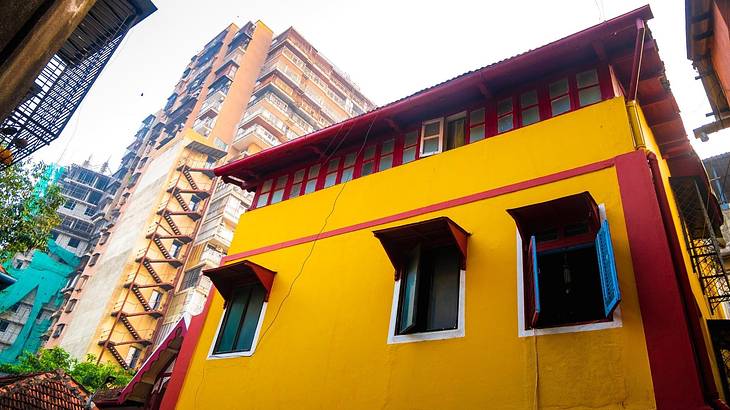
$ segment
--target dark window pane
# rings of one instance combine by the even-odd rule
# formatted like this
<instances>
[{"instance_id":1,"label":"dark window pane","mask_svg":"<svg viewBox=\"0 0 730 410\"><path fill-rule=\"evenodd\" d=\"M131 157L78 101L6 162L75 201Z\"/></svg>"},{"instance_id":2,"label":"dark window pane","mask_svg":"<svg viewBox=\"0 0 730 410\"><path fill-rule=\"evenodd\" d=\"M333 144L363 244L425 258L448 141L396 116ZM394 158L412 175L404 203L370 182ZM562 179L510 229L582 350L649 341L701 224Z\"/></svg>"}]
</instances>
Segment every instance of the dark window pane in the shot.
<instances>
[{"instance_id":1,"label":"dark window pane","mask_svg":"<svg viewBox=\"0 0 730 410\"><path fill-rule=\"evenodd\" d=\"M459 118L454 120L448 121L446 129L447 133L446 138L446 145L445 149L448 150L465 145L465 118Z\"/></svg>"},{"instance_id":2,"label":"dark window pane","mask_svg":"<svg viewBox=\"0 0 730 410\"><path fill-rule=\"evenodd\" d=\"M235 351L247 351L251 349L256 329L258 325L259 318L263 305L265 294L265 290L261 285L257 285L252 288L250 298L243 320L240 330L240 333L235 347Z\"/></svg>"},{"instance_id":3,"label":"dark window pane","mask_svg":"<svg viewBox=\"0 0 730 410\"><path fill-rule=\"evenodd\" d=\"M251 287L247 287L236 290L233 294L228 307L225 312L225 317L223 322L215 351L217 353L232 352L236 337L239 331L239 327L242 318L245 313L246 307L250 294Z\"/></svg>"},{"instance_id":4,"label":"dark window pane","mask_svg":"<svg viewBox=\"0 0 730 410\"><path fill-rule=\"evenodd\" d=\"M457 328L458 322L458 313L460 270L458 265L459 255L456 249L452 247L441 248L433 252L433 267L430 296L426 329L431 331Z\"/></svg>"}]
</instances>

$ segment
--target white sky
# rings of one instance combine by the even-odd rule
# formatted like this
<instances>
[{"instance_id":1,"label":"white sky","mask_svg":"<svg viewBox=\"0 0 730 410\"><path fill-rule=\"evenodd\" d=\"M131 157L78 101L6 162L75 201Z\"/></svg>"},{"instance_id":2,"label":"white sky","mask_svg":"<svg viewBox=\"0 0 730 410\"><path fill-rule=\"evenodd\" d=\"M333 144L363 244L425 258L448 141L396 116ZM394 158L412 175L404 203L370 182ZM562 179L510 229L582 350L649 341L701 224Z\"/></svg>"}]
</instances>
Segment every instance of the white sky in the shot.
<instances>
[{"instance_id":1,"label":"white sky","mask_svg":"<svg viewBox=\"0 0 730 410\"><path fill-rule=\"evenodd\" d=\"M451 0L447 2L379 0L352 2L319 0L153 0L159 9L131 31L98 79L58 140L37 152L32 159L62 163L79 162L91 156L96 164L110 158L114 170L144 117L162 107L190 58L231 22L241 25L248 21L262 20L277 34L292 25L320 51L351 77L374 103L382 105L462 73L545 44L585 28L643 5L646 0L570 0L475 1ZM702 158L730 151L730 131L712 134L707 144L694 139L690 130L711 121L704 115L711 110L701 84L686 57L684 11L684 1L650 1L655 17L649 24L667 68L667 75L680 108L685 125L696 150Z\"/></svg>"}]
</instances>

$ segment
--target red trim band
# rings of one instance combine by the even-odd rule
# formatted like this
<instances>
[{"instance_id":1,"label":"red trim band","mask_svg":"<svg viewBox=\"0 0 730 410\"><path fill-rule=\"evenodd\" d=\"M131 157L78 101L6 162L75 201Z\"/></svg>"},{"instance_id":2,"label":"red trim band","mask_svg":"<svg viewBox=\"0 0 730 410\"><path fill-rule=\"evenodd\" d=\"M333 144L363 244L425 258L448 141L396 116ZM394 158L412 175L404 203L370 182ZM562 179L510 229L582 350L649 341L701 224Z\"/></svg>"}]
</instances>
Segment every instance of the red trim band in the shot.
<instances>
[{"instance_id":1,"label":"red trim band","mask_svg":"<svg viewBox=\"0 0 730 410\"><path fill-rule=\"evenodd\" d=\"M420 215L495 197L581 175L612 167L615 163L613 158L571 169L500 187L414 209L356 224L323 232L319 234L310 235L226 256L222 258L221 264L263 253L281 249L360 230Z\"/></svg>"}]
</instances>

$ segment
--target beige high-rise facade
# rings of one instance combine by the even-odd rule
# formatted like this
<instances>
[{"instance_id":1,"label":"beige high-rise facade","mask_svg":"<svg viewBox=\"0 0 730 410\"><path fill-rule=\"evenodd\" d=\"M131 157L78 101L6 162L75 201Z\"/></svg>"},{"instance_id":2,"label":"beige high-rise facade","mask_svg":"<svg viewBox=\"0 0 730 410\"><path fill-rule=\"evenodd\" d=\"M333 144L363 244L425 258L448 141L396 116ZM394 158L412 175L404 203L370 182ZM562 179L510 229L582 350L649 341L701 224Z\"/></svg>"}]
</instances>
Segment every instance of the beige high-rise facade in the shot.
<instances>
[{"instance_id":1,"label":"beige high-rise facade","mask_svg":"<svg viewBox=\"0 0 730 410\"><path fill-rule=\"evenodd\" d=\"M196 234L214 187L212 170L226 154L271 44L272 31L259 21L239 27L231 25L220 33L192 58L164 108L146 119L123 159L122 166L115 176L120 182L110 188L116 196L105 213L98 221L102 226L97 244L73 291L78 300L72 311L61 313L46 347L60 345L77 358L92 352L99 360L115 363L125 368L137 368L159 329L185 262L192 250L192 241Z\"/></svg>"},{"instance_id":2,"label":"beige high-rise facade","mask_svg":"<svg viewBox=\"0 0 730 410\"><path fill-rule=\"evenodd\" d=\"M211 169L227 161L249 155L372 109L373 105L346 76L291 27L274 38L270 29L260 21L239 27L231 25L209 42L191 61L164 108L144 121L115 176L116 184L110 188L113 198L105 213L97 216L98 242L73 291L78 301L73 311L61 313L46 347L60 345L78 358L90 352L102 361L115 363L126 369L136 369L183 316L195 315L201 311L212 284L200 275L203 269L217 265L227 250L239 217L251 204L252 194L228 184L217 184Z\"/></svg>"}]
</instances>

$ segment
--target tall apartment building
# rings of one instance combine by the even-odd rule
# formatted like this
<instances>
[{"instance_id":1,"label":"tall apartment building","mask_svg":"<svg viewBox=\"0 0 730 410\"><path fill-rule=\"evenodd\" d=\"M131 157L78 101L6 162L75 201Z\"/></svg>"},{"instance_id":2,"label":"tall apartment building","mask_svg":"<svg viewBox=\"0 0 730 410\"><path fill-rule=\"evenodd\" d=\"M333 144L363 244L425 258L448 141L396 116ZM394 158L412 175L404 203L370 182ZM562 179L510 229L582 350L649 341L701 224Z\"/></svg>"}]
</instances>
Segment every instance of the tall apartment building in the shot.
<instances>
[{"instance_id":1,"label":"tall apartment building","mask_svg":"<svg viewBox=\"0 0 730 410\"><path fill-rule=\"evenodd\" d=\"M229 159L242 158L373 109L375 105L364 96L346 74L335 66L293 28L289 28L273 39L268 55L246 110L237 128L235 137L229 150ZM211 286L207 277L201 275L201 270L218 265L221 258L226 254L239 218L244 211L252 206L253 195L232 184L218 184L199 232L193 242L193 250L185 265L183 277L164 320L163 330L157 333L156 345L185 314L194 316L201 312ZM202 111L193 128L204 134L208 129L206 123L215 123L215 117L209 117ZM271 201L278 201L273 193Z\"/></svg>"},{"instance_id":2,"label":"tall apartment building","mask_svg":"<svg viewBox=\"0 0 730 410\"><path fill-rule=\"evenodd\" d=\"M76 286L82 286L80 272L88 259L87 252L93 246L92 239L93 228L92 217L107 195L105 191L112 177L106 173L107 165L103 164L99 167L93 167L88 160L81 165L73 164L67 167L48 166L43 179L34 188L35 195L43 195L49 183L57 182L66 201L57 211L62 221L52 231L47 251L32 250L15 256L8 264L7 270L17 281L0 294L0 362L13 362L23 350L34 351L51 336L54 321L63 309L72 311L76 303Z\"/></svg>"}]
</instances>

